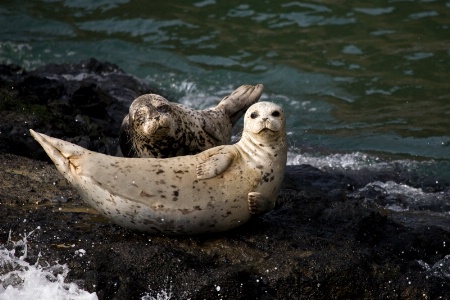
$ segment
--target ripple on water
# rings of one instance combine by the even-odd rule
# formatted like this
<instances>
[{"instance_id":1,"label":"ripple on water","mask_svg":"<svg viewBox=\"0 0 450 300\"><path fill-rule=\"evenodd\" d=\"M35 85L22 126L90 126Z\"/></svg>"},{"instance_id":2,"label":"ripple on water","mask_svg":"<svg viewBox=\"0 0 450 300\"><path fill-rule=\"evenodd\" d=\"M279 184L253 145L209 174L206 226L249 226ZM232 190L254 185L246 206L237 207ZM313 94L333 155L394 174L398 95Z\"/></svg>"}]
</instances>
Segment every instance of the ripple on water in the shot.
<instances>
[{"instance_id":1,"label":"ripple on water","mask_svg":"<svg viewBox=\"0 0 450 300\"><path fill-rule=\"evenodd\" d=\"M395 9L395 7L386 7L384 8L354 8L355 11L363 13L368 15L375 16L392 13Z\"/></svg>"}]
</instances>

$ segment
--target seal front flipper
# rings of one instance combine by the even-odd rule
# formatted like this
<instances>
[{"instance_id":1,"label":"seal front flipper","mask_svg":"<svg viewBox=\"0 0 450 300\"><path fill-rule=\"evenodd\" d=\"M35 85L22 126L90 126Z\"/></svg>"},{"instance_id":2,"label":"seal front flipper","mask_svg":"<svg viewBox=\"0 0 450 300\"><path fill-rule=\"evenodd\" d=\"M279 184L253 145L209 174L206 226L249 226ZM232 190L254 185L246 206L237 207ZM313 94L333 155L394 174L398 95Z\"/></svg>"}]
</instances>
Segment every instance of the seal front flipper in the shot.
<instances>
[{"instance_id":1,"label":"seal front flipper","mask_svg":"<svg viewBox=\"0 0 450 300\"><path fill-rule=\"evenodd\" d=\"M201 180L204 179L208 179L217 176L226 171L233 161L235 156L234 152L230 151L223 151L224 146L222 149L217 152L215 151L211 154L207 154L206 158L202 159L202 161L197 165L196 169L197 179Z\"/></svg>"},{"instance_id":2,"label":"seal front flipper","mask_svg":"<svg viewBox=\"0 0 450 300\"><path fill-rule=\"evenodd\" d=\"M272 201L263 196L261 193L257 192L251 192L249 193L248 194L248 207L251 214L255 215L259 215L267 212L274 208L274 201Z\"/></svg>"},{"instance_id":3,"label":"seal front flipper","mask_svg":"<svg viewBox=\"0 0 450 300\"><path fill-rule=\"evenodd\" d=\"M257 102L261 96L264 88L263 84L257 84L256 86L248 85L242 85L237 89L230 95L223 98L217 107L223 110L228 116L233 126L237 123L237 122L250 106Z\"/></svg>"}]
</instances>

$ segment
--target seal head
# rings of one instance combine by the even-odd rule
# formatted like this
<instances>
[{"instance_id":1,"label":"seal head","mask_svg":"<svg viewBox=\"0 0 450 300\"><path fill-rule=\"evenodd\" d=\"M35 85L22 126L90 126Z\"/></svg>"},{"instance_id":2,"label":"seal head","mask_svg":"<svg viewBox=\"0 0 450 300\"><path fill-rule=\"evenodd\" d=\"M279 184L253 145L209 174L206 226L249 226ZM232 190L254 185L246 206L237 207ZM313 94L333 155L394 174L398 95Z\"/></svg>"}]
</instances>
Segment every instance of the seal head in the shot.
<instances>
[{"instance_id":1,"label":"seal head","mask_svg":"<svg viewBox=\"0 0 450 300\"><path fill-rule=\"evenodd\" d=\"M194 110L179 104L170 102L160 95L152 94L143 95L134 100L130 107L128 115L124 119L121 127L119 140L122 153L125 157L151 157L164 158L198 153L204 150L217 146L226 144L230 142L232 128L250 106L259 100L263 90L263 85L259 84L255 86L244 85L235 90L232 94L223 98L216 107L203 110Z\"/></svg>"}]
</instances>

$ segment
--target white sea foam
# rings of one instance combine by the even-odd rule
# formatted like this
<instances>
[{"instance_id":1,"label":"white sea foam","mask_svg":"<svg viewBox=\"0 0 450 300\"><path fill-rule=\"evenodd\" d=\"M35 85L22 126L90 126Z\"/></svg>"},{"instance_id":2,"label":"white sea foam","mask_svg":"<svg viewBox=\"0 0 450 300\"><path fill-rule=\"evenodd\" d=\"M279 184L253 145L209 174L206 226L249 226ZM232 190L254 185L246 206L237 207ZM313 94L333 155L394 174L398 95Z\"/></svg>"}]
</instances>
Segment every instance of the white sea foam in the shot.
<instances>
[{"instance_id":1,"label":"white sea foam","mask_svg":"<svg viewBox=\"0 0 450 300\"><path fill-rule=\"evenodd\" d=\"M349 194L350 197L368 200L373 200L388 209L395 211L416 210L420 210L424 209L442 212L447 211L450 206L450 197L444 192L437 192L431 193L425 192L420 188L415 188L405 184L401 184L391 181L384 182L376 181L370 183L363 187Z\"/></svg>"},{"instance_id":2,"label":"white sea foam","mask_svg":"<svg viewBox=\"0 0 450 300\"><path fill-rule=\"evenodd\" d=\"M438 261L433 265L431 266L425 262L421 260L416 261L423 267L426 272L432 276L450 279L450 255L446 255L444 258ZM445 241L444 244L445 246Z\"/></svg>"},{"instance_id":3,"label":"white sea foam","mask_svg":"<svg viewBox=\"0 0 450 300\"><path fill-rule=\"evenodd\" d=\"M450 195L445 191L428 192L416 187L410 186L406 184L389 181L385 182L375 181L369 183L365 186L353 192L348 194L349 197L366 201L372 201L386 208L394 211L417 210L427 210L450 213ZM436 168L436 162L430 161L421 162L409 160L403 160L387 161L368 154L357 152L345 154L316 155L308 153L299 154L294 151L288 153L288 165L293 165L308 164L316 168L323 170L361 170L368 169L374 171L382 170L395 172L396 168L400 167L406 171L419 171L422 175L433 176L437 185L445 174L446 171L429 173ZM449 167L443 166L445 171Z\"/></svg>"},{"instance_id":4,"label":"white sea foam","mask_svg":"<svg viewBox=\"0 0 450 300\"><path fill-rule=\"evenodd\" d=\"M172 294L171 290L165 291L167 290L163 290L159 292L154 296L153 296L149 293L148 293L141 298L141 300L168 300L172 299Z\"/></svg>"},{"instance_id":5,"label":"white sea foam","mask_svg":"<svg viewBox=\"0 0 450 300\"><path fill-rule=\"evenodd\" d=\"M232 93L235 90L230 86L226 86L219 89L199 89L194 82L184 80L180 83L176 85L175 84L171 85L175 92L180 93L181 97L176 101L188 107L195 109L204 109L216 106L220 101L224 97ZM198 100L201 99L201 101Z\"/></svg>"},{"instance_id":6,"label":"white sea foam","mask_svg":"<svg viewBox=\"0 0 450 300\"><path fill-rule=\"evenodd\" d=\"M74 283L66 283L65 279L69 271L67 265L55 264L44 267L37 264L31 265L26 261L28 248L27 239L34 231L24 235L21 240L15 242L11 240L11 232L8 240L8 244L13 246L11 250L4 245L0 245L0 300L33 300L37 299L44 300L98 300L96 293L90 293L80 288ZM15 251L20 248L23 249L20 257Z\"/></svg>"},{"instance_id":7,"label":"white sea foam","mask_svg":"<svg viewBox=\"0 0 450 300\"><path fill-rule=\"evenodd\" d=\"M308 164L314 167L321 169L325 168L340 169L345 169L358 170L362 168L369 167L382 167L387 165L387 163L382 161L378 158L370 155L359 152L348 153L344 154L316 155L308 153L298 154L294 152L288 152L288 158L287 165L295 165Z\"/></svg>"},{"instance_id":8,"label":"white sea foam","mask_svg":"<svg viewBox=\"0 0 450 300\"><path fill-rule=\"evenodd\" d=\"M42 264L38 264L39 260L35 264L31 264L26 261L28 254L28 245L27 240L35 231L40 229L39 227L28 233L23 235L19 241L11 241L11 231L8 240L7 245L0 244L0 300L99 300L96 293L90 293L80 288L77 284L64 282L70 270L66 264L62 265L58 263L52 265L42 266ZM142 296L140 300L170 300L173 296L171 288L157 292L149 288L149 292ZM75 251L75 256L82 256L86 254L86 250L80 249Z\"/></svg>"}]
</instances>

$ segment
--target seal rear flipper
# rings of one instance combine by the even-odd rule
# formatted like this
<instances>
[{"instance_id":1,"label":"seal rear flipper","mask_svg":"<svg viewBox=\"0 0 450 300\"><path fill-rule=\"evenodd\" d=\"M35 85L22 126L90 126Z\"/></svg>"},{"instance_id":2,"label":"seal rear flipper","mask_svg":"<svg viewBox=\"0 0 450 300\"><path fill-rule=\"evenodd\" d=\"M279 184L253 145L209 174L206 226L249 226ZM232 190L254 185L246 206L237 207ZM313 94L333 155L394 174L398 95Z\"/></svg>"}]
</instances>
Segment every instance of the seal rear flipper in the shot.
<instances>
[{"instance_id":1,"label":"seal rear flipper","mask_svg":"<svg viewBox=\"0 0 450 300\"><path fill-rule=\"evenodd\" d=\"M217 176L226 171L233 161L235 157L234 152L228 151L219 151L208 156L204 159L201 159L201 162L197 165L196 169L197 179L201 180L204 179L208 179Z\"/></svg>"},{"instance_id":2,"label":"seal rear flipper","mask_svg":"<svg viewBox=\"0 0 450 300\"><path fill-rule=\"evenodd\" d=\"M275 205L275 201L271 201L258 192L251 192L249 193L248 194L248 206L249 210L252 215L259 215L267 212L271 210L272 210Z\"/></svg>"},{"instance_id":3,"label":"seal rear flipper","mask_svg":"<svg viewBox=\"0 0 450 300\"><path fill-rule=\"evenodd\" d=\"M41 145L49 157L54 163L60 172L68 179L71 177L72 172L71 167L77 170L77 166L73 163L80 157L84 154L87 150L77 145L55 138L53 138L44 134L36 132L30 129L30 133L35 140Z\"/></svg>"},{"instance_id":4,"label":"seal rear flipper","mask_svg":"<svg viewBox=\"0 0 450 300\"><path fill-rule=\"evenodd\" d=\"M242 85L237 89L230 95L222 99L218 106L220 108L224 110L231 120L233 127L250 106L257 102L261 96L264 88L263 84L257 84L256 86L248 85Z\"/></svg>"},{"instance_id":5,"label":"seal rear flipper","mask_svg":"<svg viewBox=\"0 0 450 300\"><path fill-rule=\"evenodd\" d=\"M72 143L48 136L44 134L36 132L30 129L30 133L35 140L41 145L52 160L53 158L58 159L67 160L71 158L71 157L82 156L87 150L79 146Z\"/></svg>"}]
</instances>

